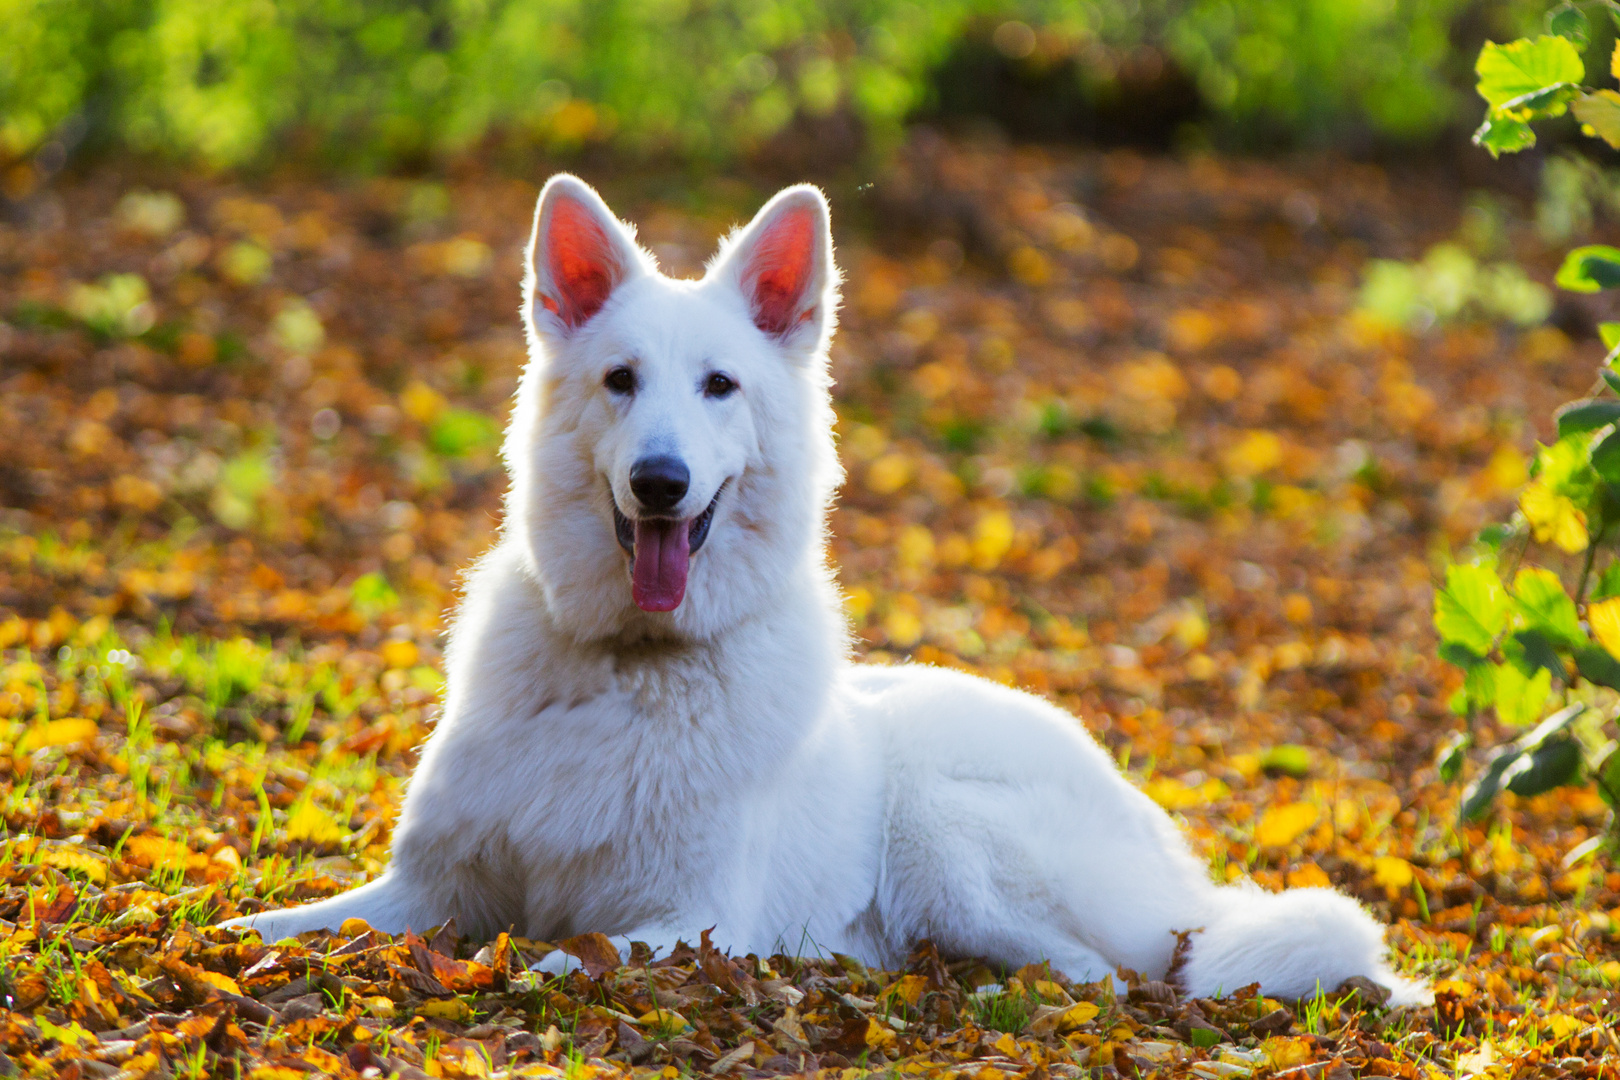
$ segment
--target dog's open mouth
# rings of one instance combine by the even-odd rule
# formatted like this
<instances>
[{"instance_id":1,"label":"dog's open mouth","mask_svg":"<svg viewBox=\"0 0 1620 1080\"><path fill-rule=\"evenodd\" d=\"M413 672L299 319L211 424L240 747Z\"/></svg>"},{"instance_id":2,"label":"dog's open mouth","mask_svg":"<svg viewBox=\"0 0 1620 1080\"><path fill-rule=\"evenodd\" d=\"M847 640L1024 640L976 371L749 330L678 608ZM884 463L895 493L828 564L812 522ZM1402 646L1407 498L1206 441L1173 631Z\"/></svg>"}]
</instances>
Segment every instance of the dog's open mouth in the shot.
<instances>
[{"instance_id":1,"label":"dog's open mouth","mask_svg":"<svg viewBox=\"0 0 1620 1080\"><path fill-rule=\"evenodd\" d=\"M632 559L632 597L637 606L646 611L661 612L674 610L684 599L690 556L698 551L705 541L721 494L725 488L724 483L702 514L692 519L642 518L633 521L620 512L615 499L613 505L616 539Z\"/></svg>"}]
</instances>

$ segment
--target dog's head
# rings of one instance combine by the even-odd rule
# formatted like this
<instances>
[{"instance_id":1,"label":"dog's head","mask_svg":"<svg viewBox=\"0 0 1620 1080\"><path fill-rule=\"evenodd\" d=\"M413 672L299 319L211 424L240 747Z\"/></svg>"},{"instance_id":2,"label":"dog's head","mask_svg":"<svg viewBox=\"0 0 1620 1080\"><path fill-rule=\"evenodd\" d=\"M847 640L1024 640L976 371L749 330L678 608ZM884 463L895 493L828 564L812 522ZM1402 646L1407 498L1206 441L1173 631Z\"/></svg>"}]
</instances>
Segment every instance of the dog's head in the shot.
<instances>
[{"instance_id":1,"label":"dog's head","mask_svg":"<svg viewBox=\"0 0 1620 1080\"><path fill-rule=\"evenodd\" d=\"M509 526L523 530L534 569L555 618L578 637L599 638L634 632L700 637L711 635L820 568L826 504L839 475L831 444L826 353L839 300L826 201L809 185L785 189L725 241L699 281L668 279L593 190L574 176L558 175L541 192L528 253L523 312L531 351L504 450L512 481Z\"/></svg>"}]
</instances>

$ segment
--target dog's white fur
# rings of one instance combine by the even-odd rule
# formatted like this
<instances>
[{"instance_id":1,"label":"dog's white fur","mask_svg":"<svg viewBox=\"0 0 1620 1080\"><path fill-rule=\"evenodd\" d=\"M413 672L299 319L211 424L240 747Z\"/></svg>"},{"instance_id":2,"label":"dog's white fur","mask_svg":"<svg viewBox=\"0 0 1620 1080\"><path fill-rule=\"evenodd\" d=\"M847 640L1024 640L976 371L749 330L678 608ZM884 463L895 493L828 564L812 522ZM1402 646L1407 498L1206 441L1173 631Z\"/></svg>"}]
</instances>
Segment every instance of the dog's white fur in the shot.
<instances>
[{"instance_id":1,"label":"dog's white fur","mask_svg":"<svg viewBox=\"0 0 1620 1080\"><path fill-rule=\"evenodd\" d=\"M1073 979L1101 979L1122 966L1162 978L1172 963L1178 931L1196 931L1178 978L1195 995L1259 983L1273 996L1302 996L1360 975L1392 989L1397 1004L1424 1001L1428 993L1387 966L1380 927L1353 899L1323 887L1273 892L1212 883L1165 812L1129 783L1076 719L1038 698L950 670L855 665L825 546L825 513L841 473L834 453L826 357L839 295L825 200L814 187L787 188L725 242L701 281L669 280L588 185L563 174L546 184L537 209L523 308L531 349L504 449L512 483L501 542L477 564L450 636L445 710L409 786L387 871L373 883L319 903L235 919L272 940L360 917L383 931L422 930L451 918L476 936L508 929L547 941L595 930L666 949L713 926L715 943L735 952L842 952L892 967L924 936L948 954L983 956L1010 967L1044 959ZM695 517L725 484L705 547L693 555L685 600L672 612L645 612L633 604L626 556L614 539L613 503L634 518L629 467L649 451L681 456L692 476L679 516ZM760 275L800 259L789 321L762 329ZM598 262L599 310L569 306L579 259ZM604 388L604 373L628 364L639 383L630 397ZM700 392L710 371L728 373L741 389L719 400ZM601 243L577 244L581 222Z\"/></svg>"}]
</instances>

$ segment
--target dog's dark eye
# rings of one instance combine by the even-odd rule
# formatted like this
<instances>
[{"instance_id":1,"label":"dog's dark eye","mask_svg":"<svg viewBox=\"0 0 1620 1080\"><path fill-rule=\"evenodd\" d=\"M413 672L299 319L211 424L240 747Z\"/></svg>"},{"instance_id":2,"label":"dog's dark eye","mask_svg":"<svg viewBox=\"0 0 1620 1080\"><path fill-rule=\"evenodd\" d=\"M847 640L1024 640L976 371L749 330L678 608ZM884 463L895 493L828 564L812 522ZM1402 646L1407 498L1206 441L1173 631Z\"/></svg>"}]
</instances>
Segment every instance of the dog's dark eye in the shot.
<instances>
[{"instance_id":1,"label":"dog's dark eye","mask_svg":"<svg viewBox=\"0 0 1620 1080\"><path fill-rule=\"evenodd\" d=\"M727 375L717 372L709 375L705 383L704 390L707 397L722 398L728 396L737 388L737 384Z\"/></svg>"},{"instance_id":2,"label":"dog's dark eye","mask_svg":"<svg viewBox=\"0 0 1620 1080\"><path fill-rule=\"evenodd\" d=\"M611 392L621 395L628 395L634 392L636 383L634 373L627 366L619 366L609 371L605 377L604 384Z\"/></svg>"}]
</instances>

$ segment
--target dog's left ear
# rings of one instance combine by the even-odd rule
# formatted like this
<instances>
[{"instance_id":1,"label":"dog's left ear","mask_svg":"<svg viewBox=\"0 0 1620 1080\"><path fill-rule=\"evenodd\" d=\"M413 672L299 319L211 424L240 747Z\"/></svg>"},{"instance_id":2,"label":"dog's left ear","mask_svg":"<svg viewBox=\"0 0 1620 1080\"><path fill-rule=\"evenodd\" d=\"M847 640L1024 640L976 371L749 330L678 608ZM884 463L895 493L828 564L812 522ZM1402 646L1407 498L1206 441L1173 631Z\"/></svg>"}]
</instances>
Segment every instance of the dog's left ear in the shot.
<instances>
[{"instance_id":1,"label":"dog's left ear","mask_svg":"<svg viewBox=\"0 0 1620 1080\"><path fill-rule=\"evenodd\" d=\"M809 185L796 185L780 192L758 212L752 223L727 238L713 271L739 290L757 328L786 346L818 345L832 324L838 299L838 272L834 262L827 201L819 190Z\"/></svg>"}]
</instances>

